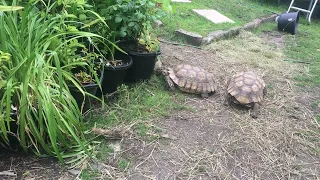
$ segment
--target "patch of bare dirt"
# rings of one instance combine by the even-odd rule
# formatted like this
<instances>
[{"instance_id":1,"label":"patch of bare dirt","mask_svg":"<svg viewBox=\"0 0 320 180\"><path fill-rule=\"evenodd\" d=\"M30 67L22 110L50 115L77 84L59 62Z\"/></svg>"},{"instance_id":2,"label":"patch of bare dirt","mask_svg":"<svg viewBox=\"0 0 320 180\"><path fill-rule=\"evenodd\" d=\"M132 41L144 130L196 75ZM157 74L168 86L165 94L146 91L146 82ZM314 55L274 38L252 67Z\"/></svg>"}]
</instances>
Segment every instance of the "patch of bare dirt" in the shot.
<instances>
[{"instance_id":1,"label":"patch of bare dirt","mask_svg":"<svg viewBox=\"0 0 320 180\"><path fill-rule=\"evenodd\" d=\"M305 93L300 91L294 86L293 75L304 70L299 65L284 62L281 48L275 48L274 44L269 44L275 39L282 39L278 37L259 37L249 32L242 32L238 38L218 42L208 46L204 50L167 44L162 44L162 65L172 67L178 64L185 63L203 67L215 75L218 86L218 92L213 96L207 99L203 99L185 94L185 105L193 108L194 112L185 111L177 113L170 117L158 120L156 125L162 128L169 137L176 137L165 141L158 140L150 144L126 172L128 179L271 179L320 179L320 131L319 126L309 106L302 102ZM248 111L222 105L226 81L235 73L244 70L251 70L263 76L268 88L268 93L261 109L259 119L251 119ZM312 97L316 92L312 91L308 93ZM272 33L268 33L264 36L272 36ZM281 44L280 40L274 43Z\"/></svg>"},{"instance_id":2,"label":"patch of bare dirt","mask_svg":"<svg viewBox=\"0 0 320 180\"><path fill-rule=\"evenodd\" d=\"M320 114L320 94L314 92L320 92L320 87L311 87L313 88L307 87L301 87L299 92L299 96L297 96L296 101L301 104L302 104L307 107L309 107L309 110L315 114Z\"/></svg>"},{"instance_id":3,"label":"patch of bare dirt","mask_svg":"<svg viewBox=\"0 0 320 180\"><path fill-rule=\"evenodd\" d=\"M264 30L261 36L259 36L264 42L265 43L271 47L274 47L276 49L283 49L284 47L284 36L285 32L279 31L275 29L271 31L265 30Z\"/></svg>"},{"instance_id":4,"label":"patch of bare dirt","mask_svg":"<svg viewBox=\"0 0 320 180\"><path fill-rule=\"evenodd\" d=\"M76 178L61 167L55 158L41 158L30 155L26 155L9 152L1 151L0 154L0 180L13 180L17 179L36 180L68 180Z\"/></svg>"}]
</instances>

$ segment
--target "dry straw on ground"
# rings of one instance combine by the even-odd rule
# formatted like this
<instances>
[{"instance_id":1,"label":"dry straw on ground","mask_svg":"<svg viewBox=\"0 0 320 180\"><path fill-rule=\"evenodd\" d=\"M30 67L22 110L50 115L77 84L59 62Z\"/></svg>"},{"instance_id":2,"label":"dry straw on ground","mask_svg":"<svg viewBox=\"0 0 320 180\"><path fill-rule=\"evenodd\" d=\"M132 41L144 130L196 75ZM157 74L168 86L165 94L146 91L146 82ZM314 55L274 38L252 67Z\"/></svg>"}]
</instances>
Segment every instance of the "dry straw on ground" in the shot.
<instances>
[{"instance_id":1,"label":"dry straw on ground","mask_svg":"<svg viewBox=\"0 0 320 180\"><path fill-rule=\"evenodd\" d=\"M140 152L135 154L128 151L124 155L135 157L131 167L124 172L126 179L271 179L320 179L320 128L309 106L296 100L305 94L294 86L293 76L297 73L302 72L303 68L299 65L286 63L282 52L280 35L266 35L267 37L260 37L249 32L241 32L240 37L215 43L200 49L162 44L162 62L164 66L173 66L184 63L203 67L215 75L218 86L218 92L207 100L196 96L185 94L185 105L193 107L194 111L184 111L173 113L171 117L161 118L157 121L156 126L161 127L169 137L176 137L174 139L162 141L158 139L150 143L140 143ZM244 70L252 70L263 77L268 87L268 93L261 109L259 119L251 119L248 110L239 109L222 105L227 80L235 73ZM137 143L125 143L122 148L129 149L132 144L137 145ZM272 43L275 37L277 44ZM309 95L314 91L309 91Z\"/></svg>"}]
</instances>

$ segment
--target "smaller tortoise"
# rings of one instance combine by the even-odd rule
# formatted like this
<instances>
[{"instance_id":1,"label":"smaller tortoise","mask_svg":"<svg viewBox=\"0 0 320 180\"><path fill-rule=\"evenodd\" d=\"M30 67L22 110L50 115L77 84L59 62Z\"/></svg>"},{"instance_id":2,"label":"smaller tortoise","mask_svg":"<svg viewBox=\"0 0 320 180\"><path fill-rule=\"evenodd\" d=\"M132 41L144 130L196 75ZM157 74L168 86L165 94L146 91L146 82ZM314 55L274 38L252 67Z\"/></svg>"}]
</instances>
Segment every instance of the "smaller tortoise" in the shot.
<instances>
[{"instance_id":1,"label":"smaller tortoise","mask_svg":"<svg viewBox=\"0 0 320 180\"><path fill-rule=\"evenodd\" d=\"M254 73L252 72L241 72L236 74L229 80L228 84L227 91L224 103L226 105L230 104L232 102L236 104L244 105L244 106L252 108L252 112L251 115L253 118L257 118L258 114L259 106L260 106L263 99L267 92L266 88L265 83L262 78L261 78Z\"/></svg>"},{"instance_id":2,"label":"smaller tortoise","mask_svg":"<svg viewBox=\"0 0 320 180\"><path fill-rule=\"evenodd\" d=\"M165 73L166 80L169 86L172 90L176 88L173 87L177 86L181 91L191 93L197 94L201 94L202 97L208 97L209 95L210 94L215 92L214 82L213 77L214 76L201 68L187 64L179 64L181 65L177 65L174 69L170 68L168 68L168 69Z\"/></svg>"}]
</instances>

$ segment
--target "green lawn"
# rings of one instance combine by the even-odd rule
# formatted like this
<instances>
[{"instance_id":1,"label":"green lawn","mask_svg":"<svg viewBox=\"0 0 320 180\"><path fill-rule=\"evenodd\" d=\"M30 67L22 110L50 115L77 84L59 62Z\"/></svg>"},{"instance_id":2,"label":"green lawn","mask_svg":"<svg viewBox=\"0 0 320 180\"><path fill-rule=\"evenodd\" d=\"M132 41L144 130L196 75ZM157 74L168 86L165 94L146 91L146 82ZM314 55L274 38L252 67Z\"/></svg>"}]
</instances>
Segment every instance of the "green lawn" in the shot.
<instances>
[{"instance_id":1,"label":"green lawn","mask_svg":"<svg viewBox=\"0 0 320 180\"><path fill-rule=\"evenodd\" d=\"M112 97L115 99L106 99L106 107L99 109L99 112L94 112L87 122L87 127L93 127L94 125L98 127L107 128L112 127L125 122L129 123L138 120L146 120L155 117L168 115L172 111L176 109L181 109L186 108L179 103L181 95L177 94L173 96L169 96L169 93L167 89L163 78L159 76L153 75L150 81L146 82L138 83L134 85L130 86L124 85L118 89L118 94Z\"/></svg>"},{"instance_id":2,"label":"green lawn","mask_svg":"<svg viewBox=\"0 0 320 180\"><path fill-rule=\"evenodd\" d=\"M304 86L305 85L320 85L320 21L312 20L311 25L307 25L306 21L301 22L298 27L298 33L294 36L287 36L286 41L285 55L289 61L303 62L307 63L304 65L308 66L307 70L305 74L296 74L296 80L298 81L298 85Z\"/></svg>"},{"instance_id":3,"label":"green lawn","mask_svg":"<svg viewBox=\"0 0 320 180\"><path fill-rule=\"evenodd\" d=\"M284 52L286 61L294 63L300 63L304 65L305 69L304 73L295 73L296 85L301 86L313 86L320 85L320 21L316 19L312 19L311 25L308 25L304 15L301 15L297 33L294 36L289 34L285 34L285 45ZM255 31L260 34L263 31L277 31L276 23L267 23L264 24Z\"/></svg>"},{"instance_id":4,"label":"green lawn","mask_svg":"<svg viewBox=\"0 0 320 180\"><path fill-rule=\"evenodd\" d=\"M204 36L215 30L224 30L236 26L242 25L256 18L266 16L275 13L281 13L286 11L289 5L289 1L283 1L280 6L276 5L277 0L271 1L264 0L264 4L260 4L260 0L193 0L192 3L172 3L173 9L173 13L162 19L164 26L163 28L155 30L158 35L165 39L179 41L185 41L174 35L174 31L181 28L188 31L195 32ZM298 32L295 36L287 35L285 41L285 53L287 61L305 63L307 68L306 73L296 75L297 84L301 86L308 85L320 85L320 21L313 18L311 25L308 25L304 15L301 15L298 28ZM234 24L230 23L215 24L195 14L191 9L214 9L225 15L236 22ZM277 30L274 23L270 23L269 25L263 25L262 29Z\"/></svg>"},{"instance_id":5,"label":"green lawn","mask_svg":"<svg viewBox=\"0 0 320 180\"><path fill-rule=\"evenodd\" d=\"M224 30L234 26L242 25L256 18L266 16L275 13L279 13L285 11L288 5L280 6L274 6L274 4L259 4L260 1L246 0L193 0L192 3L172 3L173 9L174 9L172 14L165 17L166 18L161 19L164 24L164 28L156 30L157 34L162 36L168 39L175 39L174 35L174 31L181 28L188 31L195 32L204 36L211 32L215 30ZM215 24L209 21L204 18L199 16L192 11L192 9L214 9L228 17L236 23L227 23Z\"/></svg>"}]
</instances>

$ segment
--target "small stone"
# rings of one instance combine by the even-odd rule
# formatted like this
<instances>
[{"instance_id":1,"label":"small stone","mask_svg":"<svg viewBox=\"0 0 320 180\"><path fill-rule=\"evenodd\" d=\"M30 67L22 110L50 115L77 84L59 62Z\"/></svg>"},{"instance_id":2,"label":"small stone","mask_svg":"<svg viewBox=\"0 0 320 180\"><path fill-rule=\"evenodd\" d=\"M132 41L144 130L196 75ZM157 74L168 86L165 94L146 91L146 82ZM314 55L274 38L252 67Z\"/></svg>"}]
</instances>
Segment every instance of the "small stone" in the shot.
<instances>
[{"instance_id":1,"label":"small stone","mask_svg":"<svg viewBox=\"0 0 320 180\"><path fill-rule=\"evenodd\" d=\"M91 166L93 169L101 171L102 169L103 171L104 166L101 165L101 163L95 162L96 163L92 163Z\"/></svg>"},{"instance_id":2,"label":"small stone","mask_svg":"<svg viewBox=\"0 0 320 180\"><path fill-rule=\"evenodd\" d=\"M295 106L293 107L295 110L299 110L301 108L299 106Z\"/></svg>"},{"instance_id":3,"label":"small stone","mask_svg":"<svg viewBox=\"0 0 320 180\"><path fill-rule=\"evenodd\" d=\"M69 172L69 173L75 176L78 176L81 172L81 171L73 169L67 171Z\"/></svg>"},{"instance_id":4,"label":"small stone","mask_svg":"<svg viewBox=\"0 0 320 180\"><path fill-rule=\"evenodd\" d=\"M175 140L179 139L178 138L174 136L167 134L161 134L160 136L163 138Z\"/></svg>"},{"instance_id":5,"label":"small stone","mask_svg":"<svg viewBox=\"0 0 320 180\"><path fill-rule=\"evenodd\" d=\"M200 35L196 33L185 31L187 30L180 29L175 31L177 35L184 36L182 37L186 38L187 42L191 44L196 46L200 46L202 42L203 36Z\"/></svg>"},{"instance_id":6,"label":"small stone","mask_svg":"<svg viewBox=\"0 0 320 180\"><path fill-rule=\"evenodd\" d=\"M163 27L164 26L162 22L162 21L159 20L155 20L153 24L153 27L156 28Z\"/></svg>"},{"instance_id":7,"label":"small stone","mask_svg":"<svg viewBox=\"0 0 320 180\"><path fill-rule=\"evenodd\" d=\"M113 144L108 145L113 149L113 151L116 153L120 152L121 148L121 146L119 142L117 142Z\"/></svg>"}]
</instances>

